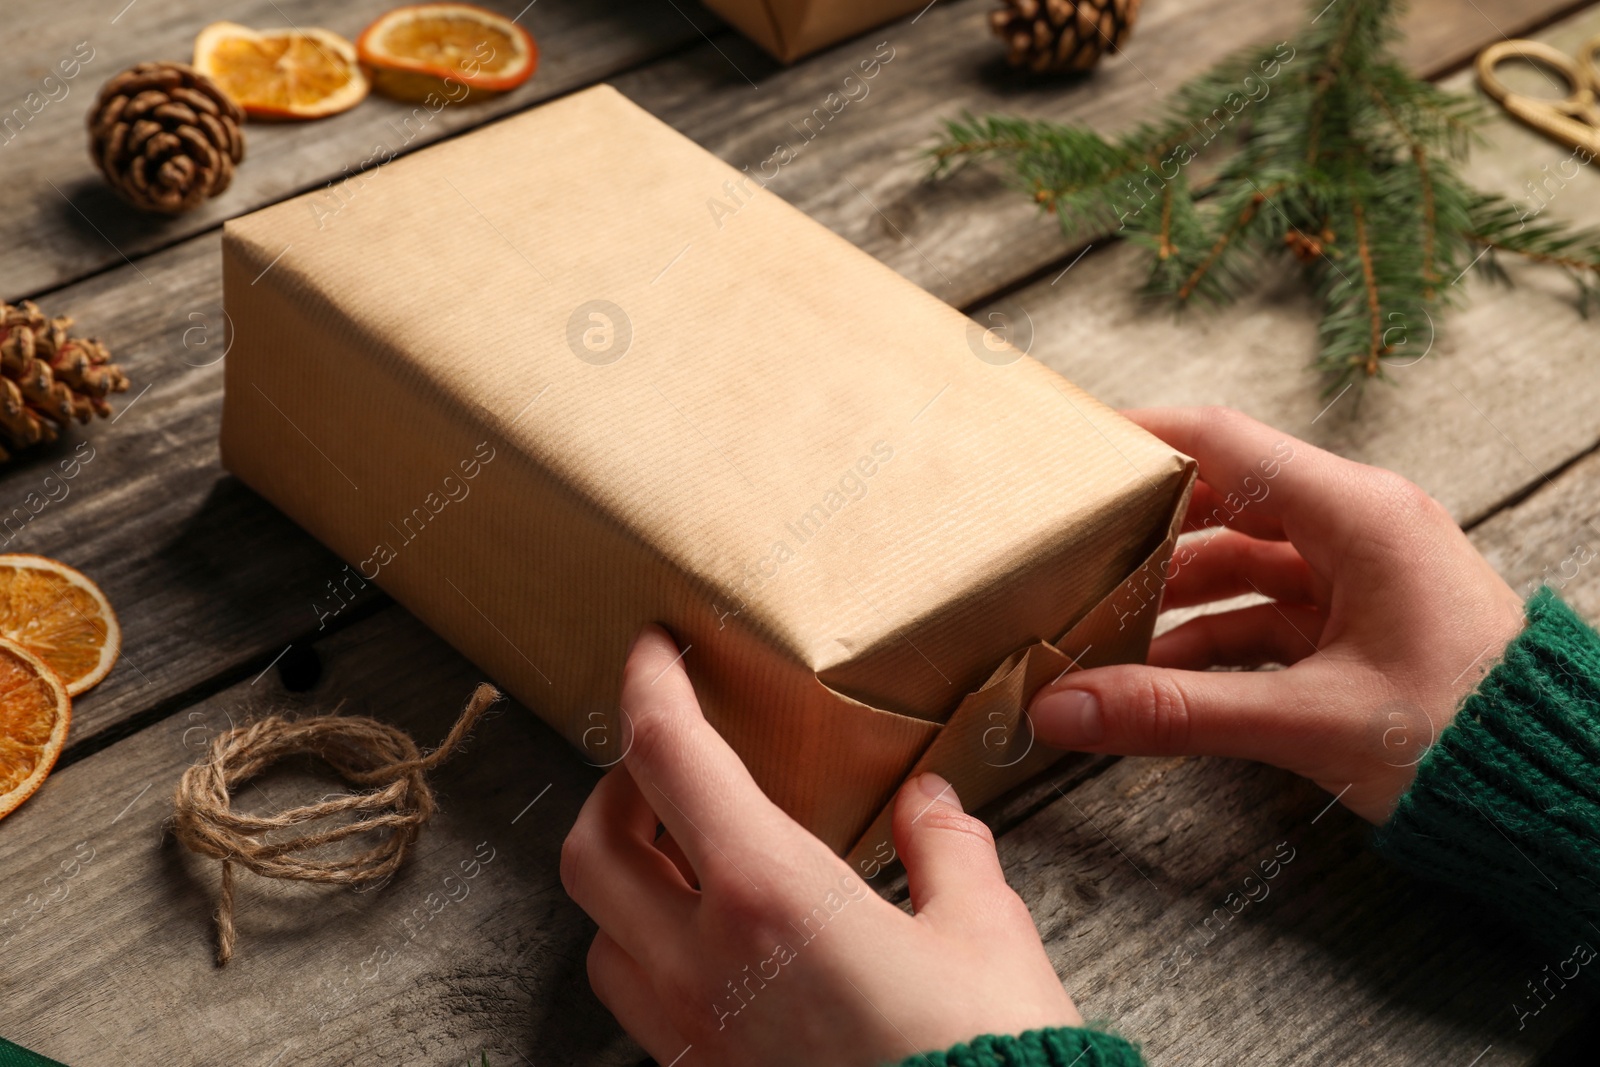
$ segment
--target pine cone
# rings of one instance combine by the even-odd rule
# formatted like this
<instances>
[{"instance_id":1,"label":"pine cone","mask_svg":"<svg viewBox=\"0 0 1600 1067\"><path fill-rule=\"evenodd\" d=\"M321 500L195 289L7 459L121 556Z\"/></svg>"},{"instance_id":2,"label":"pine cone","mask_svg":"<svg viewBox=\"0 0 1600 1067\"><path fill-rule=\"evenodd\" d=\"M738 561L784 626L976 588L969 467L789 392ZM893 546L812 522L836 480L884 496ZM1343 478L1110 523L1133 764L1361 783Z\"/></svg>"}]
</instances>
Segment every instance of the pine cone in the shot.
<instances>
[{"instance_id":1,"label":"pine cone","mask_svg":"<svg viewBox=\"0 0 1600 1067\"><path fill-rule=\"evenodd\" d=\"M131 204L145 210L169 214L185 212L227 189L235 166L244 156L243 111L206 76L182 63L148 61L114 76L103 86L89 117L91 156L112 187Z\"/></svg>"},{"instance_id":2,"label":"pine cone","mask_svg":"<svg viewBox=\"0 0 1600 1067\"><path fill-rule=\"evenodd\" d=\"M24 301L17 307L0 301L0 444L16 449L56 440L59 430L73 420L86 423L92 415L108 416L111 410L107 396L128 389L129 379L110 359L109 351L98 340L73 337L67 332L73 321L66 317L47 319L31 301ZM0 462L11 457L6 447L0 447Z\"/></svg>"},{"instance_id":3,"label":"pine cone","mask_svg":"<svg viewBox=\"0 0 1600 1067\"><path fill-rule=\"evenodd\" d=\"M1037 72L1074 70L1083 71L1092 68L1104 54L1114 52L1127 40L1137 16L1141 0L1004 0L1005 6L990 13L991 26L1008 46L1007 62Z\"/></svg>"}]
</instances>

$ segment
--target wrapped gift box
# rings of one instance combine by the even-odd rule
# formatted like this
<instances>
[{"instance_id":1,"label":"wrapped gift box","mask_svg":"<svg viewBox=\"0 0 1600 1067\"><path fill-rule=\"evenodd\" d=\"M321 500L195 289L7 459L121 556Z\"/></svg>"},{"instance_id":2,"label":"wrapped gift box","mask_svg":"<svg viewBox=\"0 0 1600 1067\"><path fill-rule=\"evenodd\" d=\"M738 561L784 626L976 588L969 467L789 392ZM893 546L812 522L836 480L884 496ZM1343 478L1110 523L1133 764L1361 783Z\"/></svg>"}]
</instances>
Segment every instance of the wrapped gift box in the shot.
<instances>
[{"instance_id":1,"label":"wrapped gift box","mask_svg":"<svg viewBox=\"0 0 1600 1067\"><path fill-rule=\"evenodd\" d=\"M781 61L788 63L829 45L929 6L927 0L706 0L707 5L739 30Z\"/></svg>"},{"instance_id":2,"label":"wrapped gift box","mask_svg":"<svg viewBox=\"0 0 1600 1067\"><path fill-rule=\"evenodd\" d=\"M842 853L854 848L866 871L884 859L882 809L913 768L939 769L976 806L1048 763L1022 715L1028 695L1065 669L1143 658L1158 606L1162 576L1193 479L1193 463L710 155L605 86L577 94L225 225L224 298L232 326L221 440L224 464L350 564L306 598L324 625L365 581L385 589L602 767L619 760L632 736L618 701L622 658L641 625L659 620L676 636L706 712L775 801Z\"/></svg>"}]
</instances>

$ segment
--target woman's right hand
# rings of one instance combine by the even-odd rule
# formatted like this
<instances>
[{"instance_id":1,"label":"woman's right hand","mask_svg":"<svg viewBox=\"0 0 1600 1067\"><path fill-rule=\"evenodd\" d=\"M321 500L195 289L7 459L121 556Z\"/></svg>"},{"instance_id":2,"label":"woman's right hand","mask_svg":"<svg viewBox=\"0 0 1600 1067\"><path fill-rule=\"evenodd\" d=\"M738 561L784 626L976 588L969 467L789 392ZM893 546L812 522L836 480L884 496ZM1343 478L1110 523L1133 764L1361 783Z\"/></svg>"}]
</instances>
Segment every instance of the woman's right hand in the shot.
<instances>
[{"instance_id":1,"label":"woman's right hand","mask_svg":"<svg viewBox=\"0 0 1600 1067\"><path fill-rule=\"evenodd\" d=\"M1382 823L1415 776L1416 765L1522 626L1522 601L1474 548L1448 513L1419 487L1392 472L1338 458L1227 408L1134 410L1126 415L1198 463L1200 477L1184 528L1212 531L1179 543L1162 608L1186 607L1259 592L1270 602L1195 618L1155 640L1147 665L1110 666L1071 673L1036 695L1030 711L1039 740L1060 748L1132 755L1219 755L1264 761L1312 779L1369 822ZM1212 667L1268 664L1285 664L1284 671L1209 671Z\"/></svg>"}]
</instances>

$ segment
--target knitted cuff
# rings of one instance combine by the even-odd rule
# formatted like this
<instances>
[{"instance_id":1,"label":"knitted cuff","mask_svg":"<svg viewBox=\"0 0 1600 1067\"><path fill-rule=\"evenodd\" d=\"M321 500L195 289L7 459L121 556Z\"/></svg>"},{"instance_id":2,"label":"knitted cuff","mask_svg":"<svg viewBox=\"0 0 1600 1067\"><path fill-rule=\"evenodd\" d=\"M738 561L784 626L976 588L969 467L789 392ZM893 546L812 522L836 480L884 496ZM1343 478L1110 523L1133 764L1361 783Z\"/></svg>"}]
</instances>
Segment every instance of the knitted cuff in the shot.
<instances>
[{"instance_id":1,"label":"knitted cuff","mask_svg":"<svg viewBox=\"0 0 1600 1067\"><path fill-rule=\"evenodd\" d=\"M0 1037L0 1067L64 1067L56 1061L46 1058Z\"/></svg>"},{"instance_id":2,"label":"knitted cuff","mask_svg":"<svg viewBox=\"0 0 1600 1067\"><path fill-rule=\"evenodd\" d=\"M1376 838L1377 848L1394 864L1479 898L1511 915L1553 949L1566 952L1577 943L1600 948L1600 637L1546 587L1526 604L1526 626L1419 765L1416 779Z\"/></svg>"},{"instance_id":3,"label":"knitted cuff","mask_svg":"<svg viewBox=\"0 0 1600 1067\"><path fill-rule=\"evenodd\" d=\"M979 1037L943 1052L922 1053L907 1058L894 1067L1144 1067L1144 1061L1136 1046L1117 1036L1097 1030L1073 1027L1035 1030L1014 1036L991 1035Z\"/></svg>"}]
</instances>

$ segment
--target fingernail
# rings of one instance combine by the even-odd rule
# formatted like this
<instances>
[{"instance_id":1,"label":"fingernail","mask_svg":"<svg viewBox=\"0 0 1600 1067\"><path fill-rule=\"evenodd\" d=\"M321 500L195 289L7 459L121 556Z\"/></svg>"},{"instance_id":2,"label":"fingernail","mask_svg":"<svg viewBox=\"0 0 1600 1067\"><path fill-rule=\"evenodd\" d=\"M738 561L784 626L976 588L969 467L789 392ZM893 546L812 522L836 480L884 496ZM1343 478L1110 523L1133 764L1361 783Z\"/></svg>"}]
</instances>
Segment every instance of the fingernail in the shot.
<instances>
[{"instance_id":1,"label":"fingernail","mask_svg":"<svg viewBox=\"0 0 1600 1067\"><path fill-rule=\"evenodd\" d=\"M1091 746L1100 742L1104 736L1104 723L1099 700L1093 692L1080 689L1061 689L1041 695L1033 705L1031 711L1035 727L1043 740L1055 747Z\"/></svg>"},{"instance_id":2,"label":"fingernail","mask_svg":"<svg viewBox=\"0 0 1600 1067\"><path fill-rule=\"evenodd\" d=\"M916 783L919 790L925 796L931 800L940 800L961 810L961 803L955 791L944 778L934 772L925 772L919 776Z\"/></svg>"}]
</instances>

